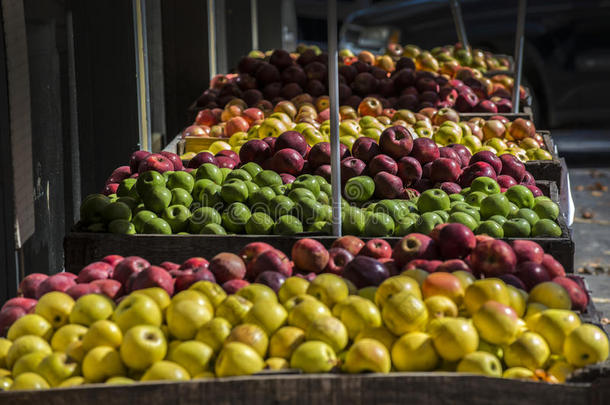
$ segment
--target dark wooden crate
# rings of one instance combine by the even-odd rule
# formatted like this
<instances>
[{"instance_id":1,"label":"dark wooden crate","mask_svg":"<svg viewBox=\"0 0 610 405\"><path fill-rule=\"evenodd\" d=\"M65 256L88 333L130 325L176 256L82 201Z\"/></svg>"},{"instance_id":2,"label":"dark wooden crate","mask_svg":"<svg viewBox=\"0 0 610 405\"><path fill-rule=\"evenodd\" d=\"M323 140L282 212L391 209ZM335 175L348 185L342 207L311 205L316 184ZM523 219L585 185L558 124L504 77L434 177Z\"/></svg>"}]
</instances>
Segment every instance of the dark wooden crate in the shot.
<instances>
[{"instance_id":1,"label":"dark wooden crate","mask_svg":"<svg viewBox=\"0 0 610 405\"><path fill-rule=\"evenodd\" d=\"M559 190L561 190L562 176L562 166L558 155L556 151L555 144L549 131L538 131L543 137L545 143L544 148L550 152L552 156L552 160L534 160L525 162L526 170L532 174L536 180L545 180L555 182Z\"/></svg>"},{"instance_id":2,"label":"dark wooden crate","mask_svg":"<svg viewBox=\"0 0 610 405\"><path fill-rule=\"evenodd\" d=\"M583 383L553 384L494 378L467 374L438 372L426 373L360 374L356 375L330 374L294 375L288 374L239 377L181 382L158 382L119 386L93 385L43 391L0 392L0 403L15 405L43 404L48 405L83 404L144 405L157 405L173 403L188 405L207 403L218 405L285 404L394 404L405 403L435 405L440 404L473 405L499 403L526 405L605 405L610 395L610 379L602 377Z\"/></svg>"}]
</instances>

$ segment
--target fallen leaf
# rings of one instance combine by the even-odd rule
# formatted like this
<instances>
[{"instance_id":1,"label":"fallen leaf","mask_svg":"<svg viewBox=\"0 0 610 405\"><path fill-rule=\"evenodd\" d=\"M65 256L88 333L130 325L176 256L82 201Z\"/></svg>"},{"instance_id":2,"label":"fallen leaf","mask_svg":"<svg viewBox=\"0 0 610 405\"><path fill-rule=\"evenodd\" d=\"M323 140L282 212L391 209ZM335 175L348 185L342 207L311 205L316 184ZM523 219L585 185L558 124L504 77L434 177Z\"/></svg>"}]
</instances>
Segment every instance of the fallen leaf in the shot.
<instances>
[{"instance_id":1,"label":"fallen leaf","mask_svg":"<svg viewBox=\"0 0 610 405\"><path fill-rule=\"evenodd\" d=\"M578 185L577 187L576 185L576 190L579 191L584 191L585 187L582 185Z\"/></svg>"},{"instance_id":2,"label":"fallen leaf","mask_svg":"<svg viewBox=\"0 0 610 405\"><path fill-rule=\"evenodd\" d=\"M593 191L591 192L592 196L597 197L601 197L603 195L602 192L598 191Z\"/></svg>"},{"instance_id":3,"label":"fallen leaf","mask_svg":"<svg viewBox=\"0 0 610 405\"><path fill-rule=\"evenodd\" d=\"M594 217L594 212L590 210L586 209L582 211L582 217L586 219L590 219Z\"/></svg>"}]
</instances>

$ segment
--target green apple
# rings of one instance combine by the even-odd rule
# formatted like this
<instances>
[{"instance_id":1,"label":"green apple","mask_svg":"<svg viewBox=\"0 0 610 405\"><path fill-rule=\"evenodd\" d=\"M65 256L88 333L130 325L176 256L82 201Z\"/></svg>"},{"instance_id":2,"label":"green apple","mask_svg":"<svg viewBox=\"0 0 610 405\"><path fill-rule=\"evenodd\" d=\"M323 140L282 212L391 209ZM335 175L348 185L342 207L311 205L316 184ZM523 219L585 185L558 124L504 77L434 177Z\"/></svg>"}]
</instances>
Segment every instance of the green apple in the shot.
<instances>
[{"instance_id":1,"label":"green apple","mask_svg":"<svg viewBox=\"0 0 610 405\"><path fill-rule=\"evenodd\" d=\"M143 210L134 215L132 222L134 225L136 232L141 233L143 229L144 224L148 221L154 218L157 218L157 216L154 212L147 210Z\"/></svg>"},{"instance_id":2,"label":"green apple","mask_svg":"<svg viewBox=\"0 0 610 405\"><path fill-rule=\"evenodd\" d=\"M168 179L171 174L176 172L174 171L166 171L162 173L162 174L165 179L166 185L168 180Z\"/></svg>"},{"instance_id":3,"label":"green apple","mask_svg":"<svg viewBox=\"0 0 610 405\"><path fill-rule=\"evenodd\" d=\"M220 225L215 223L209 223L203 227L199 233L202 234L226 235L227 233L225 229Z\"/></svg>"},{"instance_id":4,"label":"green apple","mask_svg":"<svg viewBox=\"0 0 610 405\"><path fill-rule=\"evenodd\" d=\"M493 221L497 223L501 226L507 221L507 218L503 216L498 215L494 215L489 218L488 219Z\"/></svg>"},{"instance_id":5,"label":"green apple","mask_svg":"<svg viewBox=\"0 0 610 405\"><path fill-rule=\"evenodd\" d=\"M329 196L333 195L332 194L332 186L327 182L325 183L320 183L320 190L327 194Z\"/></svg>"},{"instance_id":6,"label":"green apple","mask_svg":"<svg viewBox=\"0 0 610 405\"><path fill-rule=\"evenodd\" d=\"M259 173L263 171L262 167L256 163L254 162L249 162L240 167L242 168L240 169L247 171L253 179L258 173Z\"/></svg>"},{"instance_id":7,"label":"green apple","mask_svg":"<svg viewBox=\"0 0 610 405\"><path fill-rule=\"evenodd\" d=\"M291 235L298 234L303 232L303 225L299 219L291 215L281 215L277 220L274 226L273 234L282 235Z\"/></svg>"},{"instance_id":8,"label":"green apple","mask_svg":"<svg viewBox=\"0 0 610 405\"><path fill-rule=\"evenodd\" d=\"M226 210L221 215L223 227L229 232L234 233L243 233L245 225L250 218L251 214L250 210L245 204L238 202L234 202L228 206ZM232 180L235 181L240 181L238 180Z\"/></svg>"},{"instance_id":9,"label":"green apple","mask_svg":"<svg viewBox=\"0 0 610 405\"><path fill-rule=\"evenodd\" d=\"M107 231L107 229L106 224L102 223L94 223L86 227L87 232L102 233L106 233Z\"/></svg>"},{"instance_id":10,"label":"green apple","mask_svg":"<svg viewBox=\"0 0 610 405\"><path fill-rule=\"evenodd\" d=\"M127 178L122 180L117 190L117 197L132 197L137 196L137 191L136 187L137 179L135 178Z\"/></svg>"},{"instance_id":11,"label":"green apple","mask_svg":"<svg viewBox=\"0 0 610 405\"><path fill-rule=\"evenodd\" d=\"M465 199L466 198L462 195L458 193L454 193L456 194L450 194L449 197L450 201L453 202L463 202Z\"/></svg>"},{"instance_id":12,"label":"green apple","mask_svg":"<svg viewBox=\"0 0 610 405\"><path fill-rule=\"evenodd\" d=\"M461 144L468 148L473 154L480 150L482 146L481 140L476 136L474 135L468 135L464 137L463 138Z\"/></svg>"},{"instance_id":13,"label":"green apple","mask_svg":"<svg viewBox=\"0 0 610 405\"><path fill-rule=\"evenodd\" d=\"M292 187L289 193L288 192L288 197L294 201L296 203L297 203L305 199L317 200L313 192L308 189L304 188L300 188L292 189Z\"/></svg>"},{"instance_id":14,"label":"green apple","mask_svg":"<svg viewBox=\"0 0 610 405\"><path fill-rule=\"evenodd\" d=\"M552 201L549 197L545 196L539 196L534 198L534 204L535 204L541 201Z\"/></svg>"},{"instance_id":15,"label":"green apple","mask_svg":"<svg viewBox=\"0 0 610 405\"><path fill-rule=\"evenodd\" d=\"M510 217L513 218L522 218L526 220L530 223L531 226L534 226L536 222L538 222L539 218L537 214L532 209L526 208L521 208L517 211L518 212Z\"/></svg>"},{"instance_id":16,"label":"green apple","mask_svg":"<svg viewBox=\"0 0 610 405\"><path fill-rule=\"evenodd\" d=\"M263 170L255 176L253 181L260 187L267 186L282 185L283 182L279 174L271 170Z\"/></svg>"},{"instance_id":17,"label":"green apple","mask_svg":"<svg viewBox=\"0 0 610 405\"><path fill-rule=\"evenodd\" d=\"M431 211L433 212L440 216L442 218L443 222L447 222L450 216L450 213L446 211L441 210L437 210L435 211Z\"/></svg>"},{"instance_id":18,"label":"green apple","mask_svg":"<svg viewBox=\"0 0 610 405\"><path fill-rule=\"evenodd\" d=\"M203 192L205 188L211 185L217 186L220 190L220 186L208 179L199 179L201 180L196 180L193 189L191 193L194 201L201 201L202 195Z\"/></svg>"},{"instance_id":19,"label":"green apple","mask_svg":"<svg viewBox=\"0 0 610 405\"><path fill-rule=\"evenodd\" d=\"M181 205L189 208L193 201L193 197L187 190L180 188L175 188L171 190L172 197L170 205Z\"/></svg>"},{"instance_id":20,"label":"green apple","mask_svg":"<svg viewBox=\"0 0 610 405\"><path fill-rule=\"evenodd\" d=\"M316 180L320 186L321 187L326 184L329 184L327 180L323 177L319 175L313 175L313 176Z\"/></svg>"},{"instance_id":21,"label":"green apple","mask_svg":"<svg viewBox=\"0 0 610 405\"><path fill-rule=\"evenodd\" d=\"M220 169L215 165L211 163L205 163L199 167L196 171L195 176L195 180L208 179L216 184L221 185L223 181L223 175Z\"/></svg>"},{"instance_id":22,"label":"green apple","mask_svg":"<svg viewBox=\"0 0 610 405\"><path fill-rule=\"evenodd\" d=\"M243 182L245 183L248 190L248 196L249 198L252 194L260 189L258 185L257 185L252 181L247 181Z\"/></svg>"},{"instance_id":23,"label":"green apple","mask_svg":"<svg viewBox=\"0 0 610 405\"><path fill-rule=\"evenodd\" d=\"M417 204L418 209L420 213L422 213L439 210L448 210L450 207L450 201L448 195L443 190L439 189L430 189L423 192L419 197Z\"/></svg>"},{"instance_id":24,"label":"green apple","mask_svg":"<svg viewBox=\"0 0 610 405\"><path fill-rule=\"evenodd\" d=\"M552 201L548 200L542 200L544 201L539 201L534 204L533 209L539 217L541 219L547 219L556 220L559 214L559 208L557 204Z\"/></svg>"},{"instance_id":25,"label":"green apple","mask_svg":"<svg viewBox=\"0 0 610 405\"><path fill-rule=\"evenodd\" d=\"M481 219L479 210L475 207L471 206L466 203L460 202L459 202L454 205L453 206L450 211L450 214L457 212L462 212L468 214L478 222Z\"/></svg>"},{"instance_id":26,"label":"green apple","mask_svg":"<svg viewBox=\"0 0 610 405\"><path fill-rule=\"evenodd\" d=\"M232 203L237 202L243 203L247 201L248 197L248 188L245 182L241 180L237 179L231 179L224 182L221 188L220 194L223 200L228 204Z\"/></svg>"},{"instance_id":27,"label":"green apple","mask_svg":"<svg viewBox=\"0 0 610 405\"><path fill-rule=\"evenodd\" d=\"M473 191L471 190L465 198L465 202L471 206L480 207L481 203L488 195L482 192L478 191Z\"/></svg>"},{"instance_id":28,"label":"green apple","mask_svg":"<svg viewBox=\"0 0 610 405\"><path fill-rule=\"evenodd\" d=\"M469 193L470 193L471 189L470 187L465 187L467 188L463 188L460 192L460 194L466 197Z\"/></svg>"},{"instance_id":29,"label":"green apple","mask_svg":"<svg viewBox=\"0 0 610 405\"><path fill-rule=\"evenodd\" d=\"M80 209L80 217L82 222L86 224L90 224L102 222L103 219L102 214L103 209L109 204L111 203L110 199L106 196L102 194L94 194L86 197L82 203Z\"/></svg>"},{"instance_id":30,"label":"green apple","mask_svg":"<svg viewBox=\"0 0 610 405\"><path fill-rule=\"evenodd\" d=\"M322 212L323 220L326 221L332 221L333 215L333 211L331 206L326 204L322 204Z\"/></svg>"},{"instance_id":31,"label":"green apple","mask_svg":"<svg viewBox=\"0 0 610 405\"><path fill-rule=\"evenodd\" d=\"M456 123L449 121L445 121L434 133L432 138L436 143L444 146L446 145L458 143L462 140L462 131L460 127Z\"/></svg>"},{"instance_id":32,"label":"green apple","mask_svg":"<svg viewBox=\"0 0 610 405\"><path fill-rule=\"evenodd\" d=\"M391 200L388 199L377 202L372 212L382 212L390 215L395 222L403 218L409 211L401 203L400 205L400 200Z\"/></svg>"},{"instance_id":33,"label":"green apple","mask_svg":"<svg viewBox=\"0 0 610 405\"><path fill-rule=\"evenodd\" d=\"M162 234L171 235L172 231L171 227L164 219L160 218L152 218L144 223L142 229L141 233L146 234Z\"/></svg>"},{"instance_id":34,"label":"green apple","mask_svg":"<svg viewBox=\"0 0 610 405\"><path fill-rule=\"evenodd\" d=\"M285 195L289 190L288 186L283 184L279 185L274 185L270 186L276 194L277 195Z\"/></svg>"},{"instance_id":35,"label":"green apple","mask_svg":"<svg viewBox=\"0 0 610 405\"><path fill-rule=\"evenodd\" d=\"M510 211L510 202L507 197L503 194L493 194L489 195L482 200L480 204L480 213L482 218L486 219L494 215L499 215L507 217ZM473 193L469 194L472 195Z\"/></svg>"},{"instance_id":36,"label":"green apple","mask_svg":"<svg viewBox=\"0 0 610 405\"><path fill-rule=\"evenodd\" d=\"M447 222L452 223L460 223L466 226L473 231L478 227L478 222L474 218L467 214L463 212L455 212L450 215Z\"/></svg>"},{"instance_id":37,"label":"green apple","mask_svg":"<svg viewBox=\"0 0 610 405\"><path fill-rule=\"evenodd\" d=\"M172 192L165 187L161 186L156 186L147 190L143 195L142 199L147 209L156 213L161 214L165 208L166 208L170 205L172 197Z\"/></svg>"},{"instance_id":38,"label":"green apple","mask_svg":"<svg viewBox=\"0 0 610 405\"><path fill-rule=\"evenodd\" d=\"M534 205L534 197L532 192L526 187L522 185L514 185L506 190L505 194L509 201L516 205L520 208L532 208Z\"/></svg>"},{"instance_id":39,"label":"green apple","mask_svg":"<svg viewBox=\"0 0 610 405\"><path fill-rule=\"evenodd\" d=\"M316 178L313 175L305 174L297 177L291 185L291 190L295 190L303 188L308 190L312 192L314 196L314 199L318 197L320 190L320 185Z\"/></svg>"},{"instance_id":40,"label":"green apple","mask_svg":"<svg viewBox=\"0 0 610 405\"><path fill-rule=\"evenodd\" d=\"M137 200L131 197L120 197L115 201L118 202L123 203L127 205L130 209L131 210L131 214L133 215L133 211L137 208L138 204Z\"/></svg>"},{"instance_id":41,"label":"green apple","mask_svg":"<svg viewBox=\"0 0 610 405\"><path fill-rule=\"evenodd\" d=\"M427 235L438 225L443 223L443 219L439 215L434 212L426 212L420 216L415 225L414 230L415 232L420 233Z\"/></svg>"},{"instance_id":42,"label":"green apple","mask_svg":"<svg viewBox=\"0 0 610 405\"><path fill-rule=\"evenodd\" d=\"M284 215L287 215L291 213L295 207L295 202L287 196L282 195L278 195L273 197L269 204L270 213L273 218L278 218Z\"/></svg>"},{"instance_id":43,"label":"green apple","mask_svg":"<svg viewBox=\"0 0 610 405\"><path fill-rule=\"evenodd\" d=\"M166 187L171 190L178 188L183 189L190 193L193 189L195 181L193 177L190 173L183 171L177 171L171 173L168 177Z\"/></svg>"},{"instance_id":44,"label":"green apple","mask_svg":"<svg viewBox=\"0 0 610 405\"><path fill-rule=\"evenodd\" d=\"M536 222L532 229L532 236L537 237L549 236L552 237L558 237L562 236L562 231L560 226L552 220L547 218L543 218Z\"/></svg>"},{"instance_id":45,"label":"green apple","mask_svg":"<svg viewBox=\"0 0 610 405\"><path fill-rule=\"evenodd\" d=\"M161 217L169 224L171 228L173 233L177 233L186 230L191 214L190 210L186 207L182 205L172 205L165 209Z\"/></svg>"},{"instance_id":46,"label":"green apple","mask_svg":"<svg viewBox=\"0 0 610 405\"><path fill-rule=\"evenodd\" d=\"M238 179L244 181L250 181L252 180L252 176L250 175L248 171L241 169L234 169L230 174L229 173L225 179L225 182L232 179Z\"/></svg>"},{"instance_id":47,"label":"green apple","mask_svg":"<svg viewBox=\"0 0 610 405\"><path fill-rule=\"evenodd\" d=\"M154 171L146 171L138 176L136 184L136 189L139 195L142 196L148 192L151 189L155 187L166 187L166 180L164 176L158 172Z\"/></svg>"},{"instance_id":48,"label":"green apple","mask_svg":"<svg viewBox=\"0 0 610 405\"><path fill-rule=\"evenodd\" d=\"M302 218L303 223L309 225L315 222L327 219L327 212L322 204L312 199L305 198L299 201L298 200L295 210L299 214L295 216Z\"/></svg>"},{"instance_id":49,"label":"green apple","mask_svg":"<svg viewBox=\"0 0 610 405\"><path fill-rule=\"evenodd\" d=\"M515 204L511 202L509 202L509 212L508 216L510 217L515 216L519 209L519 207Z\"/></svg>"},{"instance_id":50,"label":"green apple","mask_svg":"<svg viewBox=\"0 0 610 405\"><path fill-rule=\"evenodd\" d=\"M111 222L116 219L131 220L131 211L130 207L126 204L122 202L112 202L104 207L101 213L103 219L107 222Z\"/></svg>"},{"instance_id":51,"label":"green apple","mask_svg":"<svg viewBox=\"0 0 610 405\"><path fill-rule=\"evenodd\" d=\"M118 219L111 221L108 225L108 232L116 234L136 234L136 229L133 223L129 222L128 220L122 219Z\"/></svg>"},{"instance_id":52,"label":"green apple","mask_svg":"<svg viewBox=\"0 0 610 405\"><path fill-rule=\"evenodd\" d=\"M247 234L257 235L266 235L271 234L274 226L274 221L270 216L265 213L261 212L255 212L249 218L245 225L245 229Z\"/></svg>"},{"instance_id":53,"label":"green apple","mask_svg":"<svg viewBox=\"0 0 610 405\"><path fill-rule=\"evenodd\" d=\"M276 195L272 188L265 186L249 194L248 204L249 204L253 212L264 212L268 213L270 210L270 202Z\"/></svg>"},{"instance_id":54,"label":"green apple","mask_svg":"<svg viewBox=\"0 0 610 405\"><path fill-rule=\"evenodd\" d=\"M361 235L364 233L365 225L365 217L364 213L360 208L348 206L343 208L341 213L342 215L342 233L346 235Z\"/></svg>"},{"instance_id":55,"label":"green apple","mask_svg":"<svg viewBox=\"0 0 610 405\"><path fill-rule=\"evenodd\" d=\"M492 220L487 220L482 222L481 222L475 230L475 234L486 234L489 236L496 238L500 238L504 237L503 226L498 223Z\"/></svg>"},{"instance_id":56,"label":"green apple","mask_svg":"<svg viewBox=\"0 0 610 405\"><path fill-rule=\"evenodd\" d=\"M399 220L401 221L396 222L395 228L393 237L394 236L401 237L413 232L414 226L416 221L412 218L410 217L406 217Z\"/></svg>"},{"instance_id":57,"label":"green apple","mask_svg":"<svg viewBox=\"0 0 610 405\"><path fill-rule=\"evenodd\" d=\"M202 206L211 207L221 211L224 205L224 201L221 194L222 187L218 185L214 184L208 184L202 191L199 201Z\"/></svg>"},{"instance_id":58,"label":"green apple","mask_svg":"<svg viewBox=\"0 0 610 405\"><path fill-rule=\"evenodd\" d=\"M482 192L488 195L497 194L501 192L500 187L496 180L489 177L481 177L475 178L472 182L470 187L472 191L477 191Z\"/></svg>"},{"instance_id":59,"label":"green apple","mask_svg":"<svg viewBox=\"0 0 610 405\"><path fill-rule=\"evenodd\" d=\"M332 223L327 221L317 221L312 224L308 227L307 232L320 233L320 234L329 235L332 233Z\"/></svg>"},{"instance_id":60,"label":"green apple","mask_svg":"<svg viewBox=\"0 0 610 405\"><path fill-rule=\"evenodd\" d=\"M203 227L211 223L220 225L222 223L222 219L220 213L212 207L202 207L195 210L190 217L188 223L188 228L191 233L199 233Z\"/></svg>"},{"instance_id":61,"label":"green apple","mask_svg":"<svg viewBox=\"0 0 610 405\"><path fill-rule=\"evenodd\" d=\"M506 221L503 225L503 229L505 237L525 238L529 236L531 232L531 227L528 221L522 218L514 218Z\"/></svg>"},{"instance_id":62,"label":"green apple","mask_svg":"<svg viewBox=\"0 0 610 405\"><path fill-rule=\"evenodd\" d=\"M329 196L326 192L322 191L320 191L317 198L315 199L319 202L323 204L328 205L331 203L331 200Z\"/></svg>"},{"instance_id":63,"label":"green apple","mask_svg":"<svg viewBox=\"0 0 610 405\"><path fill-rule=\"evenodd\" d=\"M226 167L222 167L224 168L220 168L220 169L222 176L222 183L220 184L223 184L227 176L231 173L233 169Z\"/></svg>"},{"instance_id":64,"label":"green apple","mask_svg":"<svg viewBox=\"0 0 610 405\"><path fill-rule=\"evenodd\" d=\"M370 214L366 220L364 228L364 234L367 236L390 236L394 234L395 223L391 216L385 213L381 212L375 212Z\"/></svg>"}]
</instances>

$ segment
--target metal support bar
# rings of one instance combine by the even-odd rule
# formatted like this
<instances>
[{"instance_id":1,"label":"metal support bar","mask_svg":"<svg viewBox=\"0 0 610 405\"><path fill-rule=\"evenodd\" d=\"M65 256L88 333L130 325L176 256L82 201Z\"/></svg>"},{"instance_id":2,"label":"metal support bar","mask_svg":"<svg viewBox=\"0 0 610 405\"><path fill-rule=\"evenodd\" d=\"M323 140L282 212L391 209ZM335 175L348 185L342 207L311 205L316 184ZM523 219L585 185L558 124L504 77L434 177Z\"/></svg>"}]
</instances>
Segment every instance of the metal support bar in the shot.
<instances>
[{"instance_id":1,"label":"metal support bar","mask_svg":"<svg viewBox=\"0 0 610 405\"><path fill-rule=\"evenodd\" d=\"M214 77L217 73L217 66L216 43L216 25L215 4L215 0L207 0L208 33L209 66L209 71L210 79Z\"/></svg>"},{"instance_id":2,"label":"metal support bar","mask_svg":"<svg viewBox=\"0 0 610 405\"><path fill-rule=\"evenodd\" d=\"M449 0L452 14L455 26L459 41L465 49L469 48L469 45L467 37L466 31L461 12L461 8L459 4L458 0Z\"/></svg>"},{"instance_id":3,"label":"metal support bar","mask_svg":"<svg viewBox=\"0 0 610 405\"><path fill-rule=\"evenodd\" d=\"M148 52L146 26L146 0L133 0L134 30L134 40L136 56L136 68L138 104L138 109L140 148L146 150L151 151L152 145L152 141L150 123L150 110L149 78Z\"/></svg>"},{"instance_id":4,"label":"metal support bar","mask_svg":"<svg viewBox=\"0 0 610 405\"><path fill-rule=\"evenodd\" d=\"M524 40L525 22L526 16L527 0L519 0L517 22L515 46L515 53L514 57L515 63L515 75L514 79L512 99L513 113L519 113L520 95L520 87L522 75L523 54Z\"/></svg>"},{"instance_id":5,"label":"metal support bar","mask_svg":"<svg viewBox=\"0 0 610 405\"><path fill-rule=\"evenodd\" d=\"M258 9L257 0L250 0L251 20L251 30L252 50L259 50L258 25Z\"/></svg>"},{"instance_id":6,"label":"metal support bar","mask_svg":"<svg viewBox=\"0 0 610 405\"><path fill-rule=\"evenodd\" d=\"M328 0L327 28L328 34L328 49L329 65L328 74L330 105L330 127L331 133L330 137L331 151L331 176L332 198L332 225L333 235L337 237L341 236L342 227L341 224L341 196L340 153L339 130L339 102L338 79L338 60L337 37L337 13L336 0Z\"/></svg>"}]
</instances>

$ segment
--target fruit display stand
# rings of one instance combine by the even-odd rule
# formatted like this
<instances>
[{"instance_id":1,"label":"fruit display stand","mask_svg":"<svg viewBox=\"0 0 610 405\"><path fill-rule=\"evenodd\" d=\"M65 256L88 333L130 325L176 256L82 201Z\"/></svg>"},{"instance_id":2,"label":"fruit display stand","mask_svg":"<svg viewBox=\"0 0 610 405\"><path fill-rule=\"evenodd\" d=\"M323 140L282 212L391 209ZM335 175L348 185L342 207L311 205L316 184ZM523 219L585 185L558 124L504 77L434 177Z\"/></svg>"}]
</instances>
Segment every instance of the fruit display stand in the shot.
<instances>
[{"instance_id":1,"label":"fruit display stand","mask_svg":"<svg viewBox=\"0 0 610 405\"><path fill-rule=\"evenodd\" d=\"M184 405L205 403L224 404L280 404L345 403L388 404L392 403L461 404L473 405L495 403L500 397L503 403L571 405L590 404L604 404L610 394L610 378L602 377L579 383L553 384L492 378L474 375L438 372L416 373L368 374L352 375L328 374L296 375L292 374L264 375L183 382L153 383L143 383L125 386L89 385L73 388L38 391L0 392L0 402L13 405L23 405L37 403L48 405L82 404L153 405L177 402Z\"/></svg>"}]
</instances>

